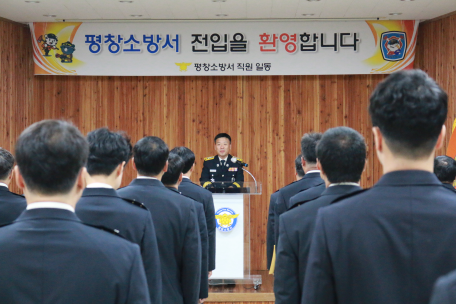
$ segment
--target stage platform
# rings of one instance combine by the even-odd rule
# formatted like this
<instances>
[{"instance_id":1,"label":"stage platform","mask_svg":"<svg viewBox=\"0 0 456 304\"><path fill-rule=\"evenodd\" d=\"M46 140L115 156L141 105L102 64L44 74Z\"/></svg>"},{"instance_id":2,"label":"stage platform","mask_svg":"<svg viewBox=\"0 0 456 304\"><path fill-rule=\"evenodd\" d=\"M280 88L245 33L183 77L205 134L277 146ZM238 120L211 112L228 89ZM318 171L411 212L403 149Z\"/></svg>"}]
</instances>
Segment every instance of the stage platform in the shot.
<instances>
[{"instance_id":1,"label":"stage platform","mask_svg":"<svg viewBox=\"0 0 456 304\"><path fill-rule=\"evenodd\" d=\"M215 303L220 304L222 303L227 304L235 303L238 304L273 304L275 300L273 289L273 276L268 274L268 271L251 271L252 276L258 274L262 276L262 284L257 291L255 290L253 284L249 285L232 285L210 286L209 293L209 297L204 303L209 304Z\"/></svg>"}]
</instances>

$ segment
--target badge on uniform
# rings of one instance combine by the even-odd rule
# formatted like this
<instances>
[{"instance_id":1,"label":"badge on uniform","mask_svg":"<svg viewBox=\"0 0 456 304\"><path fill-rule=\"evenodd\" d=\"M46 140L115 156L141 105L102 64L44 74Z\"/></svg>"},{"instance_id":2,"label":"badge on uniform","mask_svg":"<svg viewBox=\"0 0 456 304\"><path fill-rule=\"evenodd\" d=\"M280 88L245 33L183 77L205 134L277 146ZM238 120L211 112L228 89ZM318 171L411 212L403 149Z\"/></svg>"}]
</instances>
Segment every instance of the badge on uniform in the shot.
<instances>
[{"instance_id":1,"label":"badge on uniform","mask_svg":"<svg viewBox=\"0 0 456 304\"><path fill-rule=\"evenodd\" d=\"M238 168L236 167L232 167L228 169L230 170L228 171L237 171Z\"/></svg>"},{"instance_id":2,"label":"badge on uniform","mask_svg":"<svg viewBox=\"0 0 456 304\"><path fill-rule=\"evenodd\" d=\"M215 169L210 169L210 172L217 172L217 170Z\"/></svg>"}]
</instances>

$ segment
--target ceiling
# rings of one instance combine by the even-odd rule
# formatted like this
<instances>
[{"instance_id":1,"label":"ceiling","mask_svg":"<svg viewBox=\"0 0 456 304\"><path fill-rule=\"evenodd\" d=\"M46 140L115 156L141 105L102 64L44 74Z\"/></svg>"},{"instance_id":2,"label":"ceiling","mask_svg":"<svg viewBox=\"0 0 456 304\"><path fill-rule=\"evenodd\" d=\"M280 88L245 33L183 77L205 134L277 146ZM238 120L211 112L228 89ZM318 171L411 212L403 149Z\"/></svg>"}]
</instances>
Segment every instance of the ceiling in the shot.
<instances>
[{"instance_id":1,"label":"ceiling","mask_svg":"<svg viewBox=\"0 0 456 304\"><path fill-rule=\"evenodd\" d=\"M71 21L79 20L84 21L99 21L108 20L112 21L129 20L196 20L219 19L359 19L370 19L375 18L386 19L419 20L432 19L456 11L456 0L414 0L410 1L396 0L322 0L318 1L300 0L135 0L131 1L107 0L40 0L35 3L31 1L17 0L0 0L0 17L19 22L45 22L66 20ZM401 15L389 15L392 13L401 13ZM303 16L303 14L314 14L310 16Z\"/></svg>"}]
</instances>

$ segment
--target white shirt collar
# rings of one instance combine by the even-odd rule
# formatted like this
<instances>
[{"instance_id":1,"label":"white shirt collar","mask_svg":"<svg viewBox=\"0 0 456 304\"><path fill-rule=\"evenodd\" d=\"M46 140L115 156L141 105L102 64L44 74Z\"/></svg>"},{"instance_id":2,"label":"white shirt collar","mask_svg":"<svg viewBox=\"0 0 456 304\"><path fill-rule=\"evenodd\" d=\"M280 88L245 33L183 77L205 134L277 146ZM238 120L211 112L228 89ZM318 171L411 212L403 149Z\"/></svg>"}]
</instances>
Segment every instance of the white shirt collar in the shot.
<instances>
[{"instance_id":1,"label":"white shirt collar","mask_svg":"<svg viewBox=\"0 0 456 304\"><path fill-rule=\"evenodd\" d=\"M158 180L158 179L154 177L142 176L138 176L137 179L149 179Z\"/></svg>"},{"instance_id":2,"label":"white shirt collar","mask_svg":"<svg viewBox=\"0 0 456 304\"><path fill-rule=\"evenodd\" d=\"M183 178L190 179L190 177L183 175Z\"/></svg>"},{"instance_id":3,"label":"white shirt collar","mask_svg":"<svg viewBox=\"0 0 456 304\"><path fill-rule=\"evenodd\" d=\"M359 186L359 184L358 183L350 182L343 182L341 183L333 183L329 185L329 187L338 186Z\"/></svg>"},{"instance_id":4,"label":"white shirt collar","mask_svg":"<svg viewBox=\"0 0 456 304\"><path fill-rule=\"evenodd\" d=\"M221 162L222 160L227 161L228 157L227 155L223 160L220 156L218 156Z\"/></svg>"},{"instance_id":5,"label":"white shirt collar","mask_svg":"<svg viewBox=\"0 0 456 304\"><path fill-rule=\"evenodd\" d=\"M1 186L8 188L8 185L4 183L0 183L0 187Z\"/></svg>"},{"instance_id":6,"label":"white shirt collar","mask_svg":"<svg viewBox=\"0 0 456 304\"><path fill-rule=\"evenodd\" d=\"M74 213L75 211L73 207L67 204L59 202L37 202L29 204L28 204L26 209L29 210L36 209L49 208L58 209L62 209L70 211Z\"/></svg>"},{"instance_id":7,"label":"white shirt collar","mask_svg":"<svg viewBox=\"0 0 456 304\"><path fill-rule=\"evenodd\" d=\"M101 183L95 182L97 183L92 183L86 186L88 187L85 188L105 188L112 189L114 188L110 185L105 183Z\"/></svg>"},{"instance_id":8,"label":"white shirt collar","mask_svg":"<svg viewBox=\"0 0 456 304\"><path fill-rule=\"evenodd\" d=\"M306 174L313 173L320 173L320 170L311 170L306 173Z\"/></svg>"}]
</instances>

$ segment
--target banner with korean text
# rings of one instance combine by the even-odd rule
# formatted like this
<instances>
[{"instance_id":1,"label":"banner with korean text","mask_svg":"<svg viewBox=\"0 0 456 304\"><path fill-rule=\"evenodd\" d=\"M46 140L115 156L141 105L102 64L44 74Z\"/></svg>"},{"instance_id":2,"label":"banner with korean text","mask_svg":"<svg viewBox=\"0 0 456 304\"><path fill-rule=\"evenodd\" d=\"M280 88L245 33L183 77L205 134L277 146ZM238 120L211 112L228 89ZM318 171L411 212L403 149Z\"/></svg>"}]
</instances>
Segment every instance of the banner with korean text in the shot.
<instances>
[{"instance_id":1,"label":"banner with korean text","mask_svg":"<svg viewBox=\"0 0 456 304\"><path fill-rule=\"evenodd\" d=\"M35 75L169 76L216 75L323 75L346 74L387 74L400 70L413 68L417 38L418 21L370 21L309 21L305 22L285 21L255 22L251 21L195 22L84 23L76 22L40 23L30 23L34 53Z\"/></svg>"}]
</instances>

